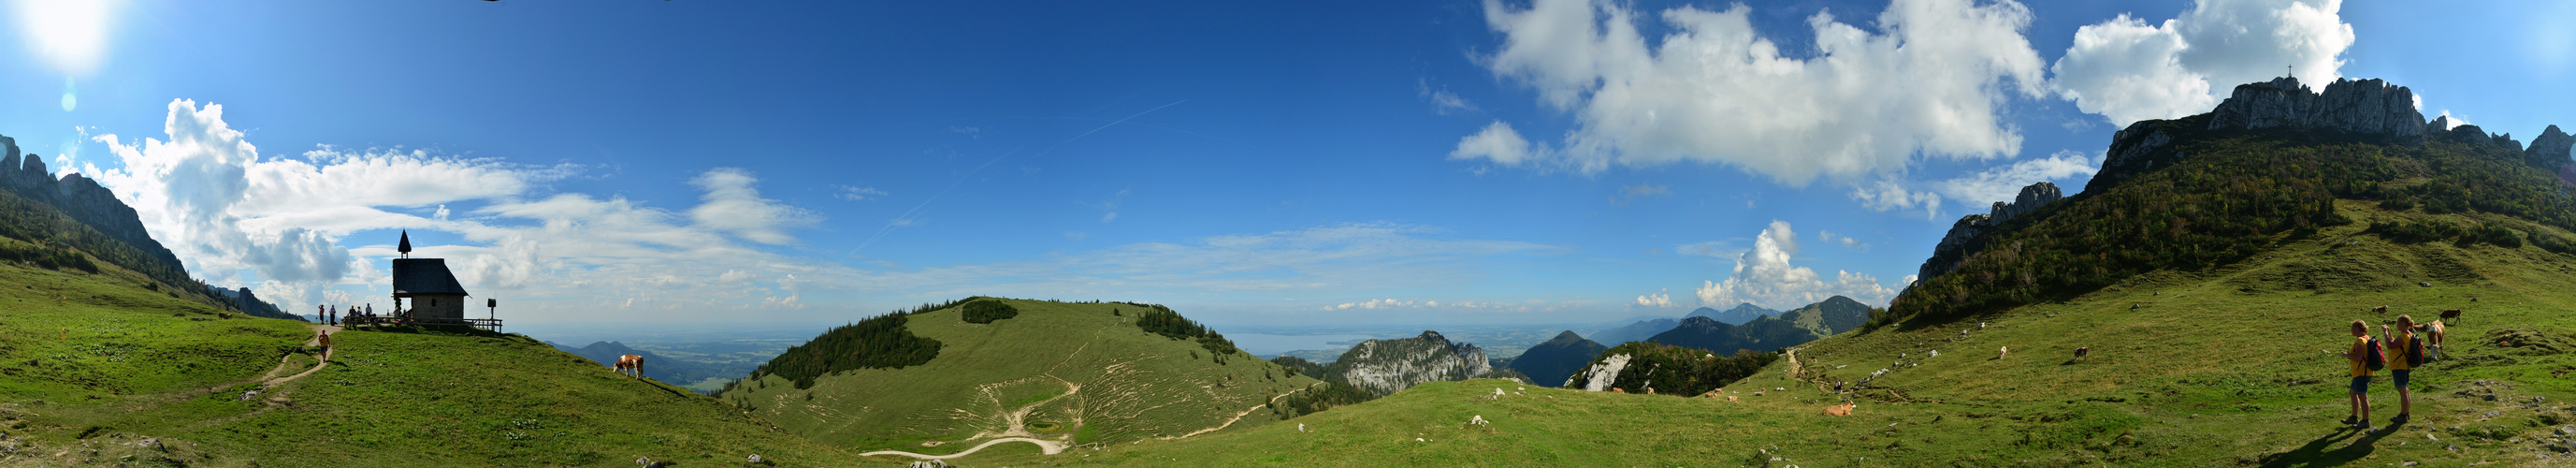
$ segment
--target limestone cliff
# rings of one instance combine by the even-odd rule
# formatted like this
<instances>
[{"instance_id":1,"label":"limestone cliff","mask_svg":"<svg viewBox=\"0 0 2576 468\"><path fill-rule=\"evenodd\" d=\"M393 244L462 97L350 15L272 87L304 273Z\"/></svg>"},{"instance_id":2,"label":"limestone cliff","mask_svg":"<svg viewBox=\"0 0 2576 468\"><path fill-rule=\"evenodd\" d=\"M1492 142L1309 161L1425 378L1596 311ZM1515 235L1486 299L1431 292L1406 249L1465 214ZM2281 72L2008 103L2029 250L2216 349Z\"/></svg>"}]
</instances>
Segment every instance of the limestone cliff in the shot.
<instances>
[{"instance_id":1,"label":"limestone cliff","mask_svg":"<svg viewBox=\"0 0 2576 468\"><path fill-rule=\"evenodd\" d=\"M1464 380L1474 378L1517 377L1517 373L1494 368L1482 349L1472 344L1451 342L1435 331L1427 331L1413 338L1386 340L1369 340L1354 346L1325 369L1326 380L1338 380L1373 394L1388 395L1424 382Z\"/></svg>"},{"instance_id":2,"label":"limestone cliff","mask_svg":"<svg viewBox=\"0 0 2576 468\"><path fill-rule=\"evenodd\" d=\"M2238 85L2229 97L2211 112L2207 129L2279 129L2336 132L2380 138L2400 142L2420 141L2427 128L2421 113L2415 109L2414 97L2408 88L2391 85L2380 79L2353 80L2342 77L2327 85L2323 93L2313 92L2294 77L2282 77L2269 82Z\"/></svg>"}]
</instances>

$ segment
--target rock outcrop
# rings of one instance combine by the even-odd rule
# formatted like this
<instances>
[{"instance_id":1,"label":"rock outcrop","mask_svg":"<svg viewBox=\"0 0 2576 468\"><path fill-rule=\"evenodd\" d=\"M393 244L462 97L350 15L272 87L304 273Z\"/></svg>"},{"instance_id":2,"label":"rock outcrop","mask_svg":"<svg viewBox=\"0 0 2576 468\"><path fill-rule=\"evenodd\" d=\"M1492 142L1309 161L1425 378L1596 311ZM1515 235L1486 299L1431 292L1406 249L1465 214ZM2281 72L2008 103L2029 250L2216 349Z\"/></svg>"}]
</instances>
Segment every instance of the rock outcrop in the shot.
<instances>
[{"instance_id":1,"label":"rock outcrop","mask_svg":"<svg viewBox=\"0 0 2576 468\"><path fill-rule=\"evenodd\" d=\"M1482 349L1472 344L1451 342L1435 331L1426 331L1417 337L1391 340L1368 340L1354 346L1326 368L1327 380L1337 380L1377 395L1391 394L1424 382L1498 377L1516 374L1494 368Z\"/></svg>"},{"instance_id":2,"label":"rock outcrop","mask_svg":"<svg viewBox=\"0 0 2576 468\"><path fill-rule=\"evenodd\" d=\"M2401 142L2419 141L2426 129L2424 116L2415 108L2414 97L2408 88L2391 85L2379 79L2337 79L2321 93L2313 92L2293 77L2282 77L2269 82L2243 84L2236 87L2230 97L2213 109L2207 129L2278 129L2337 132Z\"/></svg>"},{"instance_id":3,"label":"rock outcrop","mask_svg":"<svg viewBox=\"0 0 2576 468\"><path fill-rule=\"evenodd\" d=\"M2555 125L2549 125L2544 132L2534 139L2524 153L2526 162L2536 167L2547 168L2556 168L2571 163L2571 148L2576 148L2576 137L2572 137Z\"/></svg>"},{"instance_id":4,"label":"rock outcrop","mask_svg":"<svg viewBox=\"0 0 2576 468\"><path fill-rule=\"evenodd\" d=\"M52 205L65 214L143 253L150 261L159 262L176 271L185 271L174 253L153 238L140 222L138 212L124 203L109 189L78 173L66 174L58 178L51 173L40 155L22 154L12 138L0 136L0 187L27 199Z\"/></svg>"},{"instance_id":5,"label":"rock outcrop","mask_svg":"<svg viewBox=\"0 0 2576 468\"><path fill-rule=\"evenodd\" d=\"M2023 188L2012 203L1994 202L1989 213L1967 215L1954 224L1935 249L1934 255L1919 268L1917 279L1927 279L1951 271L1977 248L1975 241L1985 233L2014 219L2030 213L2048 204L2064 198L2062 190L2050 182L2039 182Z\"/></svg>"}]
</instances>

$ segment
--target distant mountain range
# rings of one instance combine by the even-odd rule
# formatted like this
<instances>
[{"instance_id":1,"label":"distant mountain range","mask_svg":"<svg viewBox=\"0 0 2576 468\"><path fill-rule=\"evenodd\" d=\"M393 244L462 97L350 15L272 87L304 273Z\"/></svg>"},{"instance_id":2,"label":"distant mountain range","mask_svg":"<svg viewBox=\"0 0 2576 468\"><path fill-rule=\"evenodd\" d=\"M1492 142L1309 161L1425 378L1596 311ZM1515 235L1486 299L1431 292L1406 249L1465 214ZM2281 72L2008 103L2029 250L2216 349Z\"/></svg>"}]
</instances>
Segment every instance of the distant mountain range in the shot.
<instances>
[{"instance_id":1,"label":"distant mountain range","mask_svg":"<svg viewBox=\"0 0 2576 468\"><path fill-rule=\"evenodd\" d=\"M1757 306L1751 303L1746 302L1724 311L1706 307L1699 308L1684 317L1709 317L1719 322L1734 325L1741 325L1764 316L1778 316L1782 312Z\"/></svg>"},{"instance_id":2,"label":"distant mountain range","mask_svg":"<svg viewBox=\"0 0 2576 468\"><path fill-rule=\"evenodd\" d=\"M552 342L545 342L551 346L597 362L604 366L613 364L622 355L637 355L644 358L643 375L669 384L684 386L710 378L738 379L746 375L755 367L749 364L735 365L725 365L676 359L629 347L617 341L600 341L579 348Z\"/></svg>"},{"instance_id":3,"label":"distant mountain range","mask_svg":"<svg viewBox=\"0 0 2576 468\"><path fill-rule=\"evenodd\" d=\"M1655 335L1672 329L1679 325L1680 320L1672 318L1655 318L1657 319L1642 320L1618 327L1593 332L1586 337L1593 341L1613 346L1617 344L1633 341L1643 341Z\"/></svg>"}]
</instances>

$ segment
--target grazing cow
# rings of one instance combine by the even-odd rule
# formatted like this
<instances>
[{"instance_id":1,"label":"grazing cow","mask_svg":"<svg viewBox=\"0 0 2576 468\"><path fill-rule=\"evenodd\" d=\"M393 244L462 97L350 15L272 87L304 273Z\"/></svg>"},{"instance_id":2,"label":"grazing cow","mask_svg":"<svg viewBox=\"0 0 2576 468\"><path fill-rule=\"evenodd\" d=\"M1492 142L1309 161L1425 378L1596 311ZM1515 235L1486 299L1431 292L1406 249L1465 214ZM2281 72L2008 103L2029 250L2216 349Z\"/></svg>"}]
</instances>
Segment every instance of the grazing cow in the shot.
<instances>
[{"instance_id":1,"label":"grazing cow","mask_svg":"<svg viewBox=\"0 0 2576 468\"><path fill-rule=\"evenodd\" d=\"M2428 358L2438 359L2443 357L2443 345L2446 335L2446 324L2442 321L2438 320L2417 326L2426 332L2424 337Z\"/></svg>"},{"instance_id":2,"label":"grazing cow","mask_svg":"<svg viewBox=\"0 0 2576 468\"><path fill-rule=\"evenodd\" d=\"M1999 347L1997 359L2002 359L2007 357L2009 352L2008 346L2004 347Z\"/></svg>"},{"instance_id":3,"label":"grazing cow","mask_svg":"<svg viewBox=\"0 0 2576 468\"><path fill-rule=\"evenodd\" d=\"M2083 360L2089 356L2089 347L2080 347L2075 349L2074 353L2077 360Z\"/></svg>"},{"instance_id":4,"label":"grazing cow","mask_svg":"<svg viewBox=\"0 0 2576 468\"><path fill-rule=\"evenodd\" d=\"M629 373L640 378L642 363L642 357L638 355L621 355L618 360L613 366L614 370L623 373Z\"/></svg>"},{"instance_id":5,"label":"grazing cow","mask_svg":"<svg viewBox=\"0 0 2576 468\"><path fill-rule=\"evenodd\" d=\"M2372 312L2379 314L2384 314L2388 311L2389 307L2384 305L2372 308Z\"/></svg>"},{"instance_id":6,"label":"grazing cow","mask_svg":"<svg viewBox=\"0 0 2576 468\"><path fill-rule=\"evenodd\" d=\"M1838 416L1850 416L1852 411L1856 407L1856 403L1848 402L1844 404L1826 407L1823 411L1823 415Z\"/></svg>"},{"instance_id":7,"label":"grazing cow","mask_svg":"<svg viewBox=\"0 0 2576 468\"><path fill-rule=\"evenodd\" d=\"M2439 316L2441 321L2453 323L2455 324L2462 316L2462 311L2459 309L2448 309L2441 312Z\"/></svg>"}]
</instances>

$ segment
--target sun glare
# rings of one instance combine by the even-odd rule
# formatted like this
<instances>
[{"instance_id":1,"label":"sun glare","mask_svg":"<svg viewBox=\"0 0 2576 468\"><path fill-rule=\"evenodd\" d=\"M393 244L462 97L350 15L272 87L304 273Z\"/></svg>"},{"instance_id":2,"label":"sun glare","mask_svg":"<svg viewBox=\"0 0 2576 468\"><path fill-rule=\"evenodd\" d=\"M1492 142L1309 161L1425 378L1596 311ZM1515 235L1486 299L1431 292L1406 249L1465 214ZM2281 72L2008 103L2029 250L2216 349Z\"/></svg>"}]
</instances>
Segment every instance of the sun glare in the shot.
<instances>
[{"instance_id":1,"label":"sun glare","mask_svg":"<svg viewBox=\"0 0 2576 468\"><path fill-rule=\"evenodd\" d=\"M112 0L16 0L13 10L31 48L66 73L76 75L90 73L98 64L104 51Z\"/></svg>"}]
</instances>

